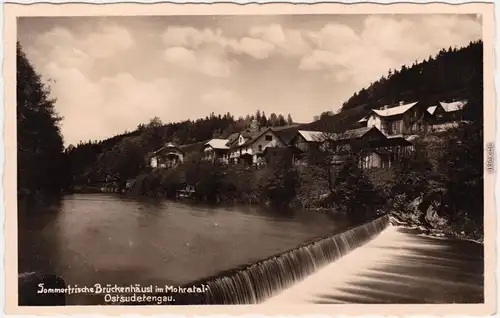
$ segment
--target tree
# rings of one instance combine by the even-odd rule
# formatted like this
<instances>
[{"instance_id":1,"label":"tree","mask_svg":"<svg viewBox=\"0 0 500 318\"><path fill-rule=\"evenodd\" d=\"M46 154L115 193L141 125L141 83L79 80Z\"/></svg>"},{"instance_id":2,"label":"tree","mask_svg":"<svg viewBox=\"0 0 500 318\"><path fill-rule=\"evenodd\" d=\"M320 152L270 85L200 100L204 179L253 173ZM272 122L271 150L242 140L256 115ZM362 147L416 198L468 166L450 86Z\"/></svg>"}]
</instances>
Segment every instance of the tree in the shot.
<instances>
[{"instance_id":1,"label":"tree","mask_svg":"<svg viewBox=\"0 0 500 318\"><path fill-rule=\"evenodd\" d=\"M276 113L271 113L270 117L269 115L268 125L272 127L278 126L278 115L277 117Z\"/></svg>"},{"instance_id":2,"label":"tree","mask_svg":"<svg viewBox=\"0 0 500 318\"><path fill-rule=\"evenodd\" d=\"M139 138L126 138L113 148L109 155L111 156L109 160L109 173L119 178L120 183L123 187L128 179L136 177L139 173L146 165L144 151L140 144Z\"/></svg>"},{"instance_id":3,"label":"tree","mask_svg":"<svg viewBox=\"0 0 500 318\"><path fill-rule=\"evenodd\" d=\"M261 180L264 182L260 185L260 191L261 201L266 203L273 208L280 210L288 208L295 197L297 189L299 185L299 176L297 171L291 166L290 161L283 158L269 168L267 176Z\"/></svg>"},{"instance_id":4,"label":"tree","mask_svg":"<svg viewBox=\"0 0 500 318\"><path fill-rule=\"evenodd\" d=\"M286 126L287 124L287 123L283 115L280 114L278 117L277 124L277 126Z\"/></svg>"},{"instance_id":5,"label":"tree","mask_svg":"<svg viewBox=\"0 0 500 318\"><path fill-rule=\"evenodd\" d=\"M353 95L343 104L342 109L347 110L366 105L370 108L395 103L401 100L420 100L424 97L435 101L459 98L463 98L464 91L477 86L471 83L471 76L477 75L477 78L482 78L481 74L483 66L482 55L483 45L482 41L470 42L467 47L460 49L455 48L441 49L435 57L430 56L427 60L420 62L416 61L410 66L402 65L399 70L389 70L389 75L385 78L381 73L381 78Z\"/></svg>"},{"instance_id":6,"label":"tree","mask_svg":"<svg viewBox=\"0 0 500 318\"><path fill-rule=\"evenodd\" d=\"M290 113L289 113L287 117L287 123L288 125L292 125L293 124L293 120Z\"/></svg>"},{"instance_id":7,"label":"tree","mask_svg":"<svg viewBox=\"0 0 500 318\"><path fill-rule=\"evenodd\" d=\"M344 163L337 176L335 182L335 193L333 197L333 201L337 209L344 211L350 220L354 222L364 221L378 214L380 208L384 206L386 200L381 192L377 190L370 180L359 166L358 156L354 156Z\"/></svg>"},{"instance_id":8,"label":"tree","mask_svg":"<svg viewBox=\"0 0 500 318\"><path fill-rule=\"evenodd\" d=\"M267 118L264 111L263 113L262 111L262 114L259 124L260 127L266 127L268 126L268 122Z\"/></svg>"},{"instance_id":9,"label":"tree","mask_svg":"<svg viewBox=\"0 0 500 318\"><path fill-rule=\"evenodd\" d=\"M482 126L472 123L464 123L453 131L451 136L448 139L448 143L442 158L442 169L445 181L446 192L443 201L443 211L451 222L459 226L465 226L470 222L473 229L482 231L483 225L484 200L483 167L484 158L483 143L483 131Z\"/></svg>"},{"instance_id":10,"label":"tree","mask_svg":"<svg viewBox=\"0 0 500 318\"><path fill-rule=\"evenodd\" d=\"M154 128L161 127L164 125L159 117L153 117L152 119L151 117L149 124L148 123L147 128Z\"/></svg>"},{"instance_id":11,"label":"tree","mask_svg":"<svg viewBox=\"0 0 500 318\"><path fill-rule=\"evenodd\" d=\"M324 133L315 137L315 142L316 146L310 150L311 157L309 159L312 170L313 179L326 183L329 193L324 196L321 203L325 207L333 208L344 213L354 222L360 221L375 215L382 206L386 203L386 199L383 193L372 184L370 180L364 173L360 165L361 160L365 154L366 144L362 141L357 139L347 131L343 133Z\"/></svg>"},{"instance_id":12,"label":"tree","mask_svg":"<svg viewBox=\"0 0 500 318\"><path fill-rule=\"evenodd\" d=\"M55 99L50 97L50 88L42 82L41 76L37 73L23 51L21 45L17 42L17 140L18 162L18 192L23 195L41 194L45 196L59 194L66 182L68 173L64 153L63 141L60 131L59 124L62 118L58 116L55 110Z\"/></svg>"},{"instance_id":13,"label":"tree","mask_svg":"<svg viewBox=\"0 0 500 318\"><path fill-rule=\"evenodd\" d=\"M261 114L260 110L257 110L255 117L255 118L259 124L261 121Z\"/></svg>"}]
</instances>

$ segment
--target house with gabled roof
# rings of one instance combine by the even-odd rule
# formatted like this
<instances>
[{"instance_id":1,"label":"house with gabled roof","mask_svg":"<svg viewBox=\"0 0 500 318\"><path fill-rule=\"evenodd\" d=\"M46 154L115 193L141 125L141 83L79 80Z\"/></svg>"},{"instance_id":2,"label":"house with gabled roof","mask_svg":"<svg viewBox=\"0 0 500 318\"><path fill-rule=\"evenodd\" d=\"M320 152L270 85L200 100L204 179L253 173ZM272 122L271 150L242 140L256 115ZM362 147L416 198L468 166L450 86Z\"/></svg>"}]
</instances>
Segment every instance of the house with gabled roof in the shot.
<instances>
[{"instance_id":1,"label":"house with gabled roof","mask_svg":"<svg viewBox=\"0 0 500 318\"><path fill-rule=\"evenodd\" d=\"M463 108L467 105L468 101L466 100L459 100L461 101L445 102L440 102L433 106L427 107L427 114L429 125L431 125L431 130L444 130L448 128L453 127L463 120L462 113L463 115Z\"/></svg>"},{"instance_id":2,"label":"house with gabled roof","mask_svg":"<svg viewBox=\"0 0 500 318\"><path fill-rule=\"evenodd\" d=\"M300 165L314 164L324 162L326 154L332 165L341 164L355 153L359 151L363 154L360 160L360 166L364 168L380 168L389 167L398 157L406 155L412 151L412 144L406 137L399 135L394 135L388 136L382 132L375 126L371 126L347 130L347 131L339 133L335 133L315 131L307 131L299 130L291 145L302 152L301 156L296 155L295 164Z\"/></svg>"},{"instance_id":3,"label":"house with gabled roof","mask_svg":"<svg viewBox=\"0 0 500 318\"><path fill-rule=\"evenodd\" d=\"M398 106L393 107L385 106L380 109L372 109L369 115L360 119L357 123L366 123L366 127L375 127L387 136L400 135L411 135L426 131L427 129L427 123L425 119L425 112L426 110L420 102L414 102L405 104L401 101Z\"/></svg>"},{"instance_id":4,"label":"house with gabled roof","mask_svg":"<svg viewBox=\"0 0 500 318\"><path fill-rule=\"evenodd\" d=\"M263 155L264 151L267 147L283 147L285 144L272 128L266 128L264 129L258 129L254 130L248 129L239 133L238 137L234 142L229 145L230 150L229 153L229 161L233 163L242 162L248 165L252 165L262 163L264 163Z\"/></svg>"},{"instance_id":5,"label":"house with gabled roof","mask_svg":"<svg viewBox=\"0 0 500 318\"><path fill-rule=\"evenodd\" d=\"M175 144L171 142L167 142L164 146L153 152L150 158L150 166L153 168L172 168L180 164L184 161L185 152L179 147Z\"/></svg>"},{"instance_id":6,"label":"house with gabled roof","mask_svg":"<svg viewBox=\"0 0 500 318\"><path fill-rule=\"evenodd\" d=\"M230 151L229 145L230 139L212 139L205 143L203 150L202 161L215 163L216 162L227 164L229 161L229 149Z\"/></svg>"}]
</instances>

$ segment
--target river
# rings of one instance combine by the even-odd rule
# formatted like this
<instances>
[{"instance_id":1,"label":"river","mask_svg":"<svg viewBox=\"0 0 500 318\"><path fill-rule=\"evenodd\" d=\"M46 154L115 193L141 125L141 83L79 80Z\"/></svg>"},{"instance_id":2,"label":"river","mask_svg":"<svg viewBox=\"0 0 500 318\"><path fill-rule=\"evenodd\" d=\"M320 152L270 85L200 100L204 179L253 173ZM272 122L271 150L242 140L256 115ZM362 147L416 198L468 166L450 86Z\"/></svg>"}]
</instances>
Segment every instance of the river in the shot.
<instances>
[{"instance_id":1,"label":"river","mask_svg":"<svg viewBox=\"0 0 500 318\"><path fill-rule=\"evenodd\" d=\"M77 194L64 197L59 203L43 211L30 211L29 216L19 219L19 272L41 271L54 273L62 277L67 284L83 286L97 284L185 284L242 265L254 262L289 249L308 241L346 228L350 225L345 219L332 217L320 212L298 211L283 213L272 213L255 207L235 206L214 207L156 199L134 199L119 195L105 194ZM82 304L82 298L68 297L69 304Z\"/></svg>"}]
</instances>

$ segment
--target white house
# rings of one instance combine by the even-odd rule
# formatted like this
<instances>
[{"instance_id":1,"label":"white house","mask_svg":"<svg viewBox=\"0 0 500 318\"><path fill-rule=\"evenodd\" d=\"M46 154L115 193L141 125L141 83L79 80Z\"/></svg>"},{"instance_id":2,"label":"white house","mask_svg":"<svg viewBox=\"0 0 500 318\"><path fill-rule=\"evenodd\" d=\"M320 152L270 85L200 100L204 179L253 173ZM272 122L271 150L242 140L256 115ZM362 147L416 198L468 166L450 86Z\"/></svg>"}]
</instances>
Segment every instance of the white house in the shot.
<instances>
[{"instance_id":1,"label":"white house","mask_svg":"<svg viewBox=\"0 0 500 318\"><path fill-rule=\"evenodd\" d=\"M179 164L183 163L184 157L184 152L177 146L173 143L169 142L159 149L155 151L152 155L150 159L150 166L153 168L171 168Z\"/></svg>"},{"instance_id":2,"label":"white house","mask_svg":"<svg viewBox=\"0 0 500 318\"><path fill-rule=\"evenodd\" d=\"M229 161L229 148L228 144L230 139L212 139L205 144L203 149L203 153L202 160L205 161L215 162L216 161L227 164Z\"/></svg>"},{"instance_id":3,"label":"white house","mask_svg":"<svg viewBox=\"0 0 500 318\"><path fill-rule=\"evenodd\" d=\"M416 134L422 131L425 131L427 127L424 118L424 110L420 107L418 102L415 102L407 104L400 102L400 106L391 107L385 106L380 109L373 109L369 115L358 121L358 123L366 123L366 127L375 127L388 136L401 135L409 135Z\"/></svg>"},{"instance_id":4,"label":"white house","mask_svg":"<svg viewBox=\"0 0 500 318\"><path fill-rule=\"evenodd\" d=\"M267 147L283 147L285 144L270 127L259 131L245 131L239 134L238 139L231 145L230 149L229 160L235 162L243 160L245 162L250 165L259 163L259 160Z\"/></svg>"},{"instance_id":5,"label":"white house","mask_svg":"<svg viewBox=\"0 0 500 318\"><path fill-rule=\"evenodd\" d=\"M448 129L456 126L463 120L462 113L463 107L467 105L467 100L461 100L463 101L445 102L440 102L436 105L427 108L428 118L429 123L431 126L431 130L435 131L439 131Z\"/></svg>"}]
</instances>

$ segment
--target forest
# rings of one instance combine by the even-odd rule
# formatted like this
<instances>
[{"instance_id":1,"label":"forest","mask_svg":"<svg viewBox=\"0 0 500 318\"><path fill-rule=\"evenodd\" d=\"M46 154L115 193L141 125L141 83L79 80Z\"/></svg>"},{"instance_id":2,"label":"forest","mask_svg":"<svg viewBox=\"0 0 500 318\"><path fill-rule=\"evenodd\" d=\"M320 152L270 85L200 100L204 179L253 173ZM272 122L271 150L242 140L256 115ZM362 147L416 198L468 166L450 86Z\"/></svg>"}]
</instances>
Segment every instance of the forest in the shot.
<instances>
[{"instance_id":1,"label":"forest","mask_svg":"<svg viewBox=\"0 0 500 318\"><path fill-rule=\"evenodd\" d=\"M434 56L420 62L415 61L411 66L402 65L400 69L389 70L387 75L383 76L368 87L354 93L340 108L336 114L326 111L322 113L317 121L305 125L306 129L329 130L342 131L356 124L357 120L367 115L371 109L376 109L386 105L395 105L402 101L408 102L419 101L431 105L441 101L452 101L456 99L475 99L477 95L482 95L483 65L483 41L470 42L465 48L454 48L442 49ZM470 110L471 104L465 111L471 116L482 118L482 107Z\"/></svg>"}]
</instances>

